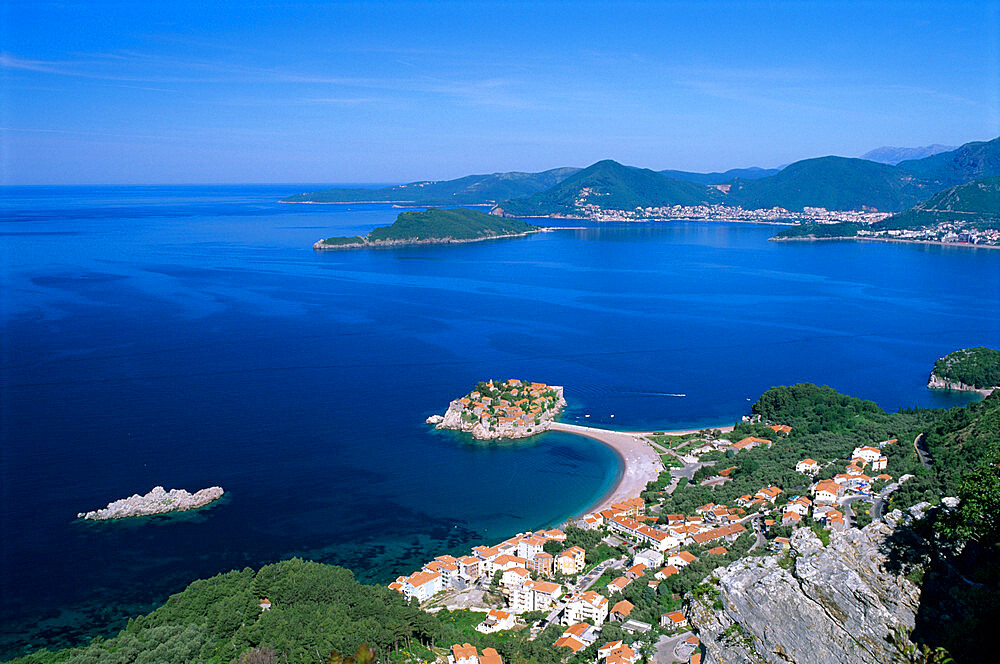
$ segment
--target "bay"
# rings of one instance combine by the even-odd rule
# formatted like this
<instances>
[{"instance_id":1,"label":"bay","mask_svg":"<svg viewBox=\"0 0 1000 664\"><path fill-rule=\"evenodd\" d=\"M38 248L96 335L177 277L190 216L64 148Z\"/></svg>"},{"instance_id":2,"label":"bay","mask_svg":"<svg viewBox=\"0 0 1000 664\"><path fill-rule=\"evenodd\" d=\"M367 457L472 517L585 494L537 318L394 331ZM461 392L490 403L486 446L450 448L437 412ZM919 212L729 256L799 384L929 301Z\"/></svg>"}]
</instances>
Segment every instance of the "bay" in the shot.
<instances>
[{"instance_id":1,"label":"bay","mask_svg":"<svg viewBox=\"0 0 1000 664\"><path fill-rule=\"evenodd\" d=\"M588 224L520 239L462 245L316 253L309 246L319 237L365 233L399 214L391 205L282 205L276 201L313 185L145 187L11 187L0 189L0 534L2 545L0 656L108 635L198 577L297 555L351 567L364 580L383 583L433 557L561 521L586 509L608 490L622 469L613 452L588 439L553 433L512 445L479 444L454 433L434 431L422 421L483 378L518 377L566 386L567 420L628 429L655 430L732 423L771 385L810 381L875 401L884 408L953 406L974 397L924 388L933 360L961 346L1000 345L1000 250L845 242L769 243L777 227L718 223ZM217 483L228 491L221 503L197 513L107 524L80 523L74 514L158 485L193 490Z\"/></svg>"}]
</instances>

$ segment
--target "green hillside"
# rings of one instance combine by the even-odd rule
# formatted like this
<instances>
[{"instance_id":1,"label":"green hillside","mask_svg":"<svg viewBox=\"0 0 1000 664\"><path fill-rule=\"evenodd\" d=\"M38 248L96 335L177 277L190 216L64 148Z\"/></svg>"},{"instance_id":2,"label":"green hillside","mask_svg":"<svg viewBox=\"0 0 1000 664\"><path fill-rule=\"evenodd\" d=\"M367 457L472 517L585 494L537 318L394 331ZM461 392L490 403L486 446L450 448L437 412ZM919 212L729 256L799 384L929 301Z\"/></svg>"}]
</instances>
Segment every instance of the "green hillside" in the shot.
<instances>
[{"instance_id":1,"label":"green hillside","mask_svg":"<svg viewBox=\"0 0 1000 664\"><path fill-rule=\"evenodd\" d=\"M522 234L536 230L540 227L519 220L494 216L481 211L461 208L455 209L440 209L432 208L425 211L409 211L400 213L393 225L376 228L363 238L356 236L327 238L318 243L318 248L352 247L399 242L411 243L437 241L465 241L500 236Z\"/></svg>"},{"instance_id":2,"label":"green hillside","mask_svg":"<svg viewBox=\"0 0 1000 664\"><path fill-rule=\"evenodd\" d=\"M348 569L294 559L263 567L257 572L247 568L196 581L152 613L129 620L128 626L113 639L96 639L84 647L51 652L43 650L15 661L19 664L186 664L286 664L325 664L339 660L332 654L353 655L363 643L371 649L379 662L435 661L434 647L439 653L454 643L470 642L480 647L496 647L508 662L527 661L558 664L561 654L551 645L563 628L552 627L533 642L520 635L504 638L462 629L456 618L465 612L427 614L387 587L359 584ZM266 613L258 605L266 597L272 606Z\"/></svg>"},{"instance_id":3,"label":"green hillside","mask_svg":"<svg viewBox=\"0 0 1000 664\"><path fill-rule=\"evenodd\" d=\"M597 205L602 209L631 210L637 207L676 205L695 205L721 200L721 192L698 184L671 179L652 170L627 167L612 160L603 160L575 173L548 190L515 200L507 200L500 204L504 213L517 216L544 216L556 214L574 214L578 212L580 203Z\"/></svg>"},{"instance_id":4,"label":"green hillside","mask_svg":"<svg viewBox=\"0 0 1000 664\"><path fill-rule=\"evenodd\" d=\"M935 195L926 201L874 225L872 230L907 229L921 228L943 222L953 222L960 221L977 228L1000 228L1000 175L981 179L952 187Z\"/></svg>"},{"instance_id":5,"label":"green hillside","mask_svg":"<svg viewBox=\"0 0 1000 664\"><path fill-rule=\"evenodd\" d=\"M471 175L449 181L423 181L375 189L349 189L335 188L299 194L285 198L283 202L340 203L351 202L381 202L408 203L418 205L465 205L494 203L501 200L525 196L550 188L580 169L565 167L537 173L512 172L483 175Z\"/></svg>"},{"instance_id":6,"label":"green hillside","mask_svg":"<svg viewBox=\"0 0 1000 664\"><path fill-rule=\"evenodd\" d=\"M798 212L805 207L823 207L830 210L859 210L864 208L891 211L906 209L933 193L928 184L911 174L896 167L860 159L830 156L795 162L773 176L754 180L741 179L734 182L726 202L752 209L779 207Z\"/></svg>"},{"instance_id":7,"label":"green hillside","mask_svg":"<svg viewBox=\"0 0 1000 664\"><path fill-rule=\"evenodd\" d=\"M952 151L938 154L918 160L901 161L896 167L913 173L919 177L936 183L938 189L971 181L976 179L1000 175L1000 137L992 140L968 143Z\"/></svg>"}]
</instances>

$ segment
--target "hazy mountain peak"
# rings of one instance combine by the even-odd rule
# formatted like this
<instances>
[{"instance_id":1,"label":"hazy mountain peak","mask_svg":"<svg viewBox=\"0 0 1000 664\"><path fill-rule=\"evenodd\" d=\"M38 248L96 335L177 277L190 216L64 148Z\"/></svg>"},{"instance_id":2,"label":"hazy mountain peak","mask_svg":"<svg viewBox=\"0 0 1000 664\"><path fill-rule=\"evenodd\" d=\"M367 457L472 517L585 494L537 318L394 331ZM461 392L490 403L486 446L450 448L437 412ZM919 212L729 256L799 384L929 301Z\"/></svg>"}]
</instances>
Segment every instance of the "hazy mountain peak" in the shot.
<instances>
[{"instance_id":1,"label":"hazy mountain peak","mask_svg":"<svg viewBox=\"0 0 1000 664\"><path fill-rule=\"evenodd\" d=\"M860 156L863 159L893 165L905 160L920 159L937 154L954 150L957 147L937 144L927 146L910 148L904 147L881 146Z\"/></svg>"}]
</instances>

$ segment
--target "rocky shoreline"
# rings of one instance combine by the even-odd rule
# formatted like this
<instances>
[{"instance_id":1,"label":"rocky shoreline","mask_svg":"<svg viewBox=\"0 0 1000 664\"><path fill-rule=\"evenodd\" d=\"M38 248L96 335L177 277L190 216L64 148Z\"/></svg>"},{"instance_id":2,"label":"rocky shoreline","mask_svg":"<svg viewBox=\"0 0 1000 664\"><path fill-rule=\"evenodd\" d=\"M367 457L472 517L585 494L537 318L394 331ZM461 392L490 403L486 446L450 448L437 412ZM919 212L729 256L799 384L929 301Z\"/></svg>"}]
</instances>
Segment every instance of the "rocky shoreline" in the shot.
<instances>
[{"instance_id":1,"label":"rocky shoreline","mask_svg":"<svg viewBox=\"0 0 1000 664\"><path fill-rule=\"evenodd\" d=\"M161 486L157 486L144 496L137 494L109 503L106 508L77 514L78 518L99 521L161 514L199 509L221 498L225 492L218 486L202 489L193 494L183 489L173 489L168 492Z\"/></svg>"},{"instance_id":2,"label":"rocky shoreline","mask_svg":"<svg viewBox=\"0 0 1000 664\"><path fill-rule=\"evenodd\" d=\"M976 392L984 396L989 396L998 387L986 388L979 388L975 386L955 381L951 381L940 377L931 372L927 386L930 389L939 389L959 391L967 391Z\"/></svg>"}]
</instances>

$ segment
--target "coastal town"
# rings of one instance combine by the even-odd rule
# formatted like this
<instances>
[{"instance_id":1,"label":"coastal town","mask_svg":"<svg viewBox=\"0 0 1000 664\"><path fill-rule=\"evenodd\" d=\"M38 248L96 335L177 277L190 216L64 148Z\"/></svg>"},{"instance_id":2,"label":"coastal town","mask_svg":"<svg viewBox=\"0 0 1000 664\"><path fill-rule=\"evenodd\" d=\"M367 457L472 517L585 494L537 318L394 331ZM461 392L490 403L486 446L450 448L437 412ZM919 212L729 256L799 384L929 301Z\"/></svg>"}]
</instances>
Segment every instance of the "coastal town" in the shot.
<instances>
[{"instance_id":1,"label":"coastal town","mask_svg":"<svg viewBox=\"0 0 1000 664\"><path fill-rule=\"evenodd\" d=\"M585 188L574 204L575 211L574 215L561 215L603 222L616 221L622 222L669 220L740 222L784 224L815 223L834 223L849 222L865 224L872 224L889 217L889 213L872 210L831 210L821 207L804 207L801 212L792 211L779 207L755 209L747 209L737 205L710 204L696 205L672 205L637 207L633 209L607 209L598 204L587 201Z\"/></svg>"},{"instance_id":2,"label":"coastal town","mask_svg":"<svg viewBox=\"0 0 1000 664\"><path fill-rule=\"evenodd\" d=\"M480 440L525 438L546 431L552 422L566 404L562 387L514 379L504 381L494 380L479 383L475 389L465 396L451 402L445 414L428 417L426 423L435 425L437 429L450 429L468 432L475 438Z\"/></svg>"},{"instance_id":3,"label":"coastal town","mask_svg":"<svg viewBox=\"0 0 1000 664\"><path fill-rule=\"evenodd\" d=\"M549 633L562 661L626 664L641 662L700 662L704 651L685 614L689 597L711 591L705 578L712 570L748 556L788 554L791 534L798 528L811 529L823 539L879 518L889 494L909 477L894 479L888 472L889 454L900 447L896 438L854 447L840 459L801 457L780 471L790 478L785 485L764 484L725 503L708 501L685 510L667 511L691 487L719 494L739 476L740 460L748 455L768 456L776 442L793 435L793 427L752 416L734 428L754 433L733 439L734 427L693 432L630 434L666 462L657 472L644 471L645 489L628 499L609 498L595 510L557 528L520 533L496 544L476 546L463 555L440 555L408 575L400 576L388 586L427 611L466 615L470 627L480 634L527 633L533 639ZM467 642L454 644L447 655L448 664L502 664L502 658L492 647L479 650ZM507 381L502 387L535 389L544 394L543 386ZM462 409L481 408L482 386ZM588 435L597 429L563 426L560 430ZM615 437L593 435L615 446Z\"/></svg>"},{"instance_id":4,"label":"coastal town","mask_svg":"<svg viewBox=\"0 0 1000 664\"><path fill-rule=\"evenodd\" d=\"M861 238L880 239L890 239L910 241L937 242L948 244L970 244L980 246L1000 246L1000 229L996 228L982 227L974 223L958 220L940 222L933 225L915 229L898 229L874 230L862 228L857 231L857 236Z\"/></svg>"}]
</instances>

